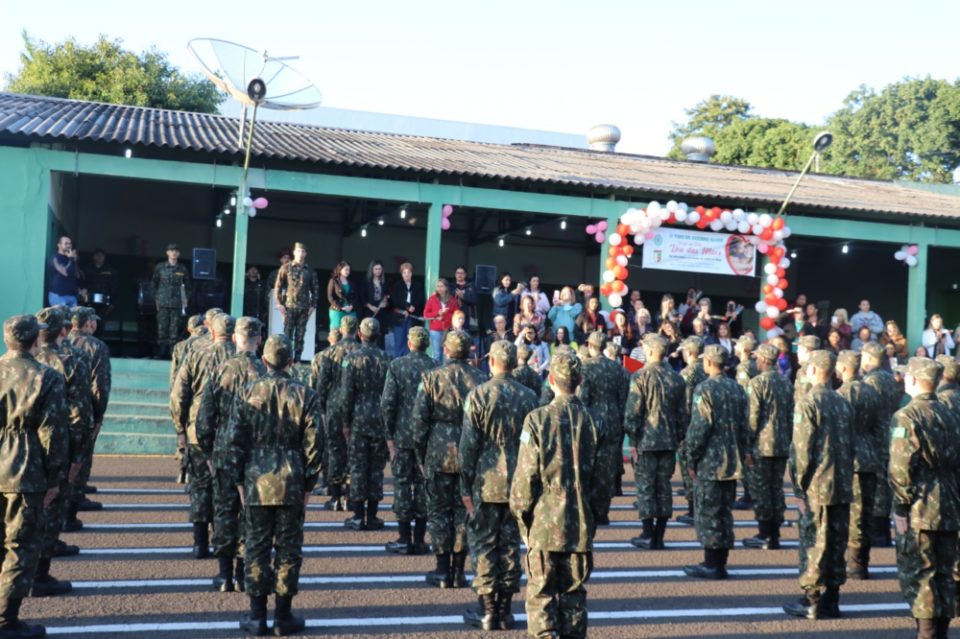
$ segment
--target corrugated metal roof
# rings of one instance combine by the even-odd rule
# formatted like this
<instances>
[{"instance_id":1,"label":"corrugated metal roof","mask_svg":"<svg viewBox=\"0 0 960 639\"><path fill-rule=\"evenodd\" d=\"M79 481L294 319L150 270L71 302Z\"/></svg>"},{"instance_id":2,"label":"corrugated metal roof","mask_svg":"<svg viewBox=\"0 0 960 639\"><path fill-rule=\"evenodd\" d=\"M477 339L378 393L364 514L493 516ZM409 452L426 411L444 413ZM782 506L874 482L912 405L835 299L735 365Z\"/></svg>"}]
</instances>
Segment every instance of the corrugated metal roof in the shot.
<instances>
[{"instance_id":1,"label":"corrugated metal roof","mask_svg":"<svg viewBox=\"0 0 960 639\"><path fill-rule=\"evenodd\" d=\"M545 183L595 189L614 189L709 201L715 197L772 205L780 203L796 179L796 172L696 163L644 156L535 145L501 145L445 139L326 128L260 120L252 151L256 157L345 166ZM0 92L0 133L44 139L63 139L147 146L234 155L240 152L237 143L237 120L222 116L14 94ZM792 200L798 205L835 210L840 209L960 219L960 197L918 189L891 182L809 174Z\"/></svg>"}]
</instances>

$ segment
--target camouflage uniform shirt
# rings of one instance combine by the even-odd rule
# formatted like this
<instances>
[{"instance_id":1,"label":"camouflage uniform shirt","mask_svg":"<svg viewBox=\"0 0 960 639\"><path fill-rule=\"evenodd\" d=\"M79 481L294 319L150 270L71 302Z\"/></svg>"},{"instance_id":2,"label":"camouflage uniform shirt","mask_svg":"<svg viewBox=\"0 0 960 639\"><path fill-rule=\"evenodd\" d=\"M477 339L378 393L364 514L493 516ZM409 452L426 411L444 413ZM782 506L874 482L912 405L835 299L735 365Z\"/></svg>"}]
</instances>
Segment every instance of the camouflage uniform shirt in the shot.
<instances>
[{"instance_id":1,"label":"camouflage uniform shirt","mask_svg":"<svg viewBox=\"0 0 960 639\"><path fill-rule=\"evenodd\" d=\"M747 412L746 399L741 388L735 381L721 374L717 374L698 385L694 393L693 406L685 447L689 466L696 472L698 480L721 481L740 479L743 471L742 460L747 450Z\"/></svg>"},{"instance_id":2,"label":"camouflage uniform shirt","mask_svg":"<svg viewBox=\"0 0 960 639\"><path fill-rule=\"evenodd\" d=\"M852 503L853 496L854 449L852 441L853 429L852 409L847 401L833 390L822 384L813 386L810 391L797 402L794 413L794 424L790 463L790 469L795 495L805 500L813 510L828 506Z\"/></svg>"},{"instance_id":3,"label":"camouflage uniform shirt","mask_svg":"<svg viewBox=\"0 0 960 639\"><path fill-rule=\"evenodd\" d=\"M787 379L774 370L767 370L750 380L747 392L749 406L748 429L749 451L760 457L788 458L790 452L793 424L793 389Z\"/></svg>"},{"instance_id":4,"label":"camouflage uniform shirt","mask_svg":"<svg viewBox=\"0 0 960 639\"><path fill-rule=\"evenodd\" d=\"M684 430L684 404L685 400L683 379L668 365L649 363L634 374L631 379L624 417L624 429L629 437L631 445L642 451L676 451Z\"/></svg>"},{"instance_id":5,"label":"camouflage uniform shirt","mask_svg":"<svg viewBox=\"0 0 960 639\"><path fill-rule=\"evenodd\" d=\"M405 356L395 359L389 363L380 406L385 439L394 441L396 449L414 449L413 415L417 394L417 389L425 372L436 368L438 362L424 352L413 352Z\"/></svg>"}]
</instances>

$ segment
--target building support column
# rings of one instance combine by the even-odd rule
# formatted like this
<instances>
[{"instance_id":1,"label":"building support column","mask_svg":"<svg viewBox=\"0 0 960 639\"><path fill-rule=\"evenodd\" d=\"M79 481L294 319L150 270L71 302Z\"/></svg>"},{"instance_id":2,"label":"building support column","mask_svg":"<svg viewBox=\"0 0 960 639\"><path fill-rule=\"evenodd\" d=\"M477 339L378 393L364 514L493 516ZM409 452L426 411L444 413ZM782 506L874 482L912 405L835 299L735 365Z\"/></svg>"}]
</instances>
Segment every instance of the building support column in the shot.
<instances>
[{"instance_id":1,"label":"building support column","mask_svg":"<svg viewBox=\"0 0 960 639\"><path fill-rule=\"evenodd\" d=\"M918 248L917 256L918 266L908 268L908 283L906 304L907 315L906 326L902 332L907 336L911 355L921 343L922 332L925 328L927 293L928 243L924 241L915 242Z\"/></svg>"},{"instance_id":2,"label":"building support column","mask_svg":"<svg viewBox=\"0 0 960 639\"><path fill-rule=\"evenodd\" d=\"M427 215L427 231L424 262L425 294L427 298L434 292L436 279L440 277L440 272L442 224L442 212L443 202L435 201L429 204Z\"/></svg>"},{"instance_id":3,"label":"building support column","mask_svg":"<svg viewBox=\"0 0 960 639\"><path fill-rule=\"evenodd\" d=\"M231 282L230 314L236 318L243 316L243 301L246 271L247 245L249 218L243 204L244 195L238 195L235 217L233 263ZM245 187L237 193L246 193Z\"/></svg>"}]
</instances>

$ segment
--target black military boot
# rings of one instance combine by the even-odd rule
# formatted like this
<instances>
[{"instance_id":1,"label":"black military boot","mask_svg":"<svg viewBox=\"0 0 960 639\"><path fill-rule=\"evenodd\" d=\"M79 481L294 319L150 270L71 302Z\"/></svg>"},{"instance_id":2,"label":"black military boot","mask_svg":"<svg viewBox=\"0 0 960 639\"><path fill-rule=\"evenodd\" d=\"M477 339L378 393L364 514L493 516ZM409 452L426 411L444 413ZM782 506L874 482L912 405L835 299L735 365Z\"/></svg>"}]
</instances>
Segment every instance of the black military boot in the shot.
<instances>
[{"instance_id":1,"label":"black military boot","mask_svg":"<svg viewBox=\"0 0 960 639\"><path fill-rule=\"evenodd\" d=\"M463 617L464 622L468 625L479 628L485 631L491 631L499 628L499 623L496 599L494 594L486 594L480 596L478 606L467 610Z\"/></svg>"},{"instance_id":2,"label":"black military boot","mask_svg":"<svg viewBox=\"0 0 960 639\"><path fill-rule=\"evenodd\" d=\"M667 526L668 518L662 517L657 517L654 530L653 543L651 549L661 550L665 549L664 540L665 533Z\"/></svg>"},{"instance_id":3,"label":"black military boot","mask_svg":"<svg viewBox=\"0 0 960 639\"><path fill-rule=\"evenodd\" d=\"M67 515L64 519L62 527L62 532L75 532L80 530L84 527L82 521L77 518L77 509L76 504L71 503L67 508Z\"/></svg>"},{"instance_id":4,"label":"black military boot","mask_svg":"<svg viewBox=\"0 0 960 639\"><path fill-rule=\"evenodd\" d=\"M360 531L367 530L365 523L365 518L364 505L362 501L351 502L351 506L353 513L353 515L344 521L344 526L349 529Z\"/></svg>"},{"instance_id":5,"label":"black military boot","mask_svg":"<svg viewBox=\"0 0 960 639\"><path fill-rule=\"evenodd\" d=\"M949 627L951 620L950 618L935 618L936 632L936 639L948 639L948 635Z\"/></svg>"},{"instance_id":6,"label":"black military boot","mask_svg":"<svg viewBox=\"0 0 960 639\"><path fill-rule=\"evenodd\" d=\"M453 588L461 588L466 587L467 583L465 575L465 566L467 554L464 550L464 552L454 553L452 559L452 574L451 578Z\"/></svg>"},{"instance_id":7,"label":"black military boot","mask_svg":"<svg viewBox=\"0 0 960 639\"><path fill-rule=\"evenodd\" d=\"M451 572L451 555L448 553L436 554L436 570L429 572L425 575L425 581L430 585L442 588L453 588L453 582Z\"/></svg>"},{"instance_id":8,"label":"black military boot","mask_svg":"<svg viewBox=\"0 0 960 639\"><path fill-rule=\"evenodd\" d=\"M0 639L39 639L46 636L45 626L34 624L27 624L19 619L19 611L23 599L0 600Z\"/></svg>"},{"instance_id":9,"label":"black military boot","mask_svg":"<svg viewBox=\"0 0 960 639\"><path fill-rule=\"evenodd\" d=\"M374 531L383 529L385 524L383 520L378 517L377 518L379 502L374 500L367 500L366 507L366 530Z\"/></svg>"},{"instance_id":10,"label":"black military boot","mask_svg":"<svg viewBox=\"0 0 960 639\"><path fill-rule=\"evenodd\" d=\"M733 506L733 510L751 510L753 507L753 501L750 492L749 487L746 482L743 482L744 493L742 497L736 500Z\"/></svg>"},{"instance_id":11,"label":"black military boot","mask_svg":"<svg viewBox=\"0 0 960 639\"><path fill-rule=\"evenodd\" d=\"M598 526L605 526L610 525L609 512L610 511L606 511L596 515L595 520L595 524Z\"/></svg>"},{"instance_id":12,"label":"black military boot","mask_svg":"<svg viewBox=\"0 0 960 639\"><path fill-rule=\"evenodd\" d=\"M805 591L804 595L797 601L783 605L784 612L789 615L815 620L821 617L820 603L821 597L820 592L814 589L810 589Z\"/></svg>"},{"instance_id":13,"label":"black military boot","mask_svg":"<svg viewBox=\"0 0 960 639\"><path fill-rule=\"evenodd\" d=\"M98 491L97 487L87 484L82 488L82 492L85 494L96 494Z\"/></svg>"},{"instance_id":14,"label":"black military boot","mask_svg":"<svg viewBox=\"0 0 960 639\"><path fill-rule=\"evenodd\" d=\"M324 504L324 509L330 511L336 511L341 509L339 508L342 490L342 485L334 483L330 485L329 492L331 499Z\"/></svg>"},{"instance_id":15,"label":"black military boot","mask_svg":"<svg viewBox=\"0 0 960 639\"><path fill-rule=\"evenodd\" d=\"M758 534L753 537L747 538L743 540L742 544L745 548L770 549L771 537L775 524L767 520L758 520Z\"/></svg>"},{"instance_id":16,"label":"black military boot","mask_svg":"<svg viewBox=\"0 0 960 639\"><path fill-rule=\"evenodd\" d=\"M426 519L416 519L414 523L413 542L413 547L409 554L420 555L430 554L430 547L425 541L427 525Z\"/></svg>"},{"instance_id":17,"label":"black military boot","mask_svg":"<svg viewBox=\"0 0 960 639\"><path fill-rule=\"evenodd\" d=\"M194 522L193 527L193 554L194 558L201 559L210 557L209 546L209 526L208 522Z\"/></svg>"},{"instance_id":18,"label":"black military boot","mask_svg":"<svg viewBox=\"0 0 960 639\"><path fill-rule=\"evenodd\" d=\"M53 554L54 558L60 557L75 556L79 554L79 547L74 545L67 544L61 540L57 540L54 547Z\"/></svg>"},{"instance_id":19,"label":"black military boot","mask_svg":"<svg viewBox=\"0 0 960 639\"><path fill-rule=\"evenodd\" d=\"M83 499L76 507L78 511L90 512L91 511L98 511L103 509L103 504L99 502L94 501L87 499Z\"/></svg>"},{"instance_id":20,"label":"black military boot","mask_svg":"<svg viewBox=\"0 0 960 639\"><path fill-rule=\"evenodd\" d=\"M413 554L411 551L412 544L411 539L411 522L398 522L399 534L398 541L388 542L385 546L386 551L399 554Z\"/></svg>"},{"instance_id":21,"label":"black military boot","mask_svg":"<svg viewBox=\"0 0 960 639\"><path fill-rule=\"evenodd\" d=\"M641 535L630 540L630 543L636 547L644 549L653 549L654 522L653 518L643 518L642 523L643 528Z\"/></svg>"},{"instance_id":22,"label":"black military boot","mask_svg":"<svg viewBox=\"0 0 960 639\"><path fill-rule=\"evenodd\" d=\"M688 504L688 509L686 513L680 515L676 518L678 522L691 526L695 526L694 509L693 503L691 500Z\"/></svg>"},{"instance_id":23,"label":"black military boot","mask_svg":"<svg viewBox=\"0 0 960 639\"><path fill-rule=\"evenodd\" d=\"M865 580L869 579L869 548L865 548L861 546L860 548L848 548L848 554L846 566L846 574L848 579L855 580Z\"/></svg>"},{"instance_id":24,"label":"black military boot","mask_svg":"<svg viewBox=\"0 0 960 639\"><path fill-rule=\"evenodd\" d=\"M888 517L884 516L872 517L873 522L870 542L871 547L888 547L892 545L890 526L890 521Z\"/></svg>"},{"instance_id":25,"label":"black military boot","mask_svg":"<svg viewBox=\"0 0 960 639\"><path fill-rule=\"evenodd\" d=\"M839 607L839 587L827 587L821 597L819 604L819 618L839 618L841 615Z\"/></svg>"},{"instance_id":26,"label":"black military boot","mask_svg":"<svg viewBox=\"0 0 960 639\"><path fill-rule=\"evenodd\" d=\"M235 558L234 573L234 586L237 592L245 592L245 564L243 556Z\"/></svg>"},{"instance_id":27,"label":"black military boot","mask_svg":"<svg viewBox=\"0 0 960 639\"><path fill-rule=\"evenodd\" d=\"M515 624L515 620L511 610L513 593L501 591L497 593L497 616L500 630L512 630Z\"/></svg>"},{"instance_id":28,"label":"black military boot","mask_svg":"<svg viewBox=\"0 0 960 639\"><path fill-rule=\"evenodd\" d=\"M239 624L240 629L249 635L258 636L264 636L268 634L267 617L267 595L249 596L250 611L244 615Z\"/></svg>"},{"instance_id":29,"label":"black military boot","mask_svg":"<svg viewBox=\"0 0 960 639\"><path fill-rule=\"evenodd\" d=\"M275 611L273 631L274 635L279 636L284 636L297 633L305 629L305 620L301 617L292 614L291 610L293 595L283 595L285 596L276 595L275 600Z\"/></svg>"},{"instance_id":30,"label":"black military boot","mask_svg":"<svg viewBox=\"0 0 960 639\"><path fill-rule=\"evenodd\" d=\"M30 593L30 597L42 597L62 595L69 593L72 589L72 585L69 581L63 580L58 580L49 574L51 561L51 558L41 558L38 563L36 572Z\"/></svg>"},{"instance_id":31,"label":"black military boot","mask_svg":"<svg viewBox=\"0 0 960 639\"><path fill-rule=\"evenodd\" d=\"M614 497L620 497L624 496L622 485L622 474L617 474L615 478Z\"/></svg>"},{"instance_id":32,"label":"black military boot","mask_svg":"<svg viewBox=\"0 0 960 639\"><path fill-rule=\"evenodd\" d=\"M218 565L218 575L212 579L213 588L220 592L234 592L233 571L233 566L230 557L217 557Z\"/></svg>"},{"instance_id":33,"label":"black military boot","mask_svg":"<svg viewBox=\"0 0 960 639\"><path fill-rule=\"evenodd\" d=\"M715 580L722 580L727 578L728 574L726 570L723 550L719 549L704 549L704 561L698 565L684 567L684 571L687 576L704 579Z\"/></svg>"}]
</instances>

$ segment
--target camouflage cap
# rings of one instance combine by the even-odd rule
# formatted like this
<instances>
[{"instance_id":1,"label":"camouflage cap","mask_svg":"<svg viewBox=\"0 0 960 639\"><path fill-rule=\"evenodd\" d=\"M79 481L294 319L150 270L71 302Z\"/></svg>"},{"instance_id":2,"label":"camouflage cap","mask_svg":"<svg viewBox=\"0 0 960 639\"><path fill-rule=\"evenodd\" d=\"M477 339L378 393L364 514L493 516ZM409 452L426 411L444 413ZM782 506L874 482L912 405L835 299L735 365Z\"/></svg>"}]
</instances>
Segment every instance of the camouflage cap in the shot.
<instances>
[{"instance_id":1,"label":"camouflage cap","mask_svg":"<svg viewBox=\"0 0 960 639\"><path fill-rule=\"evenodd\" d=\"M936 360L925 357L911 357L906 365L894 367L896 371L902 374L910 375L919 380L933 382L938 380L941 371L941 367Z\"/></svg>"},{"instance_id":2,"label":"camouflage cap","mask_svg":"<svg viewBox=\"0 0 960 639\"><path fill-rule=\"evenodd\" d=\"M258 318L247 316L243 316L236 321L235 330L234 332L238 335L249 337L256 337L261 335L262 328L262 324Z\"/></svg>"},{"instance_id":3,"label":"camouflage cap","mask_svg":"<svg viewBox=\"0 0 960 639\"><path fill-rule=\"evenodd\" d=\"M771 344L761 344L756 350L756 356L770 362L773 362L777 360L779 356L779 350Z\"/></svg>"},{"instance_id":4,"label":"camouflage cap","mask_svg":"<svg viewBox=\"0 0 960 639\"><path fill-rule=\"evenodd\" d=\"M836 356L830 351L820 349L822 350L815 350L811 355L809 361L810 364L820 370L831 373L835 370Z\"/></svg>"},{"instance_id":5,"label":"camouflage cap","mask_svg":"<svg viewBox=\"0 0 960 639\"><path fill-rule=\"evenodd\" d=\"M198 315L193 315L188 319L187 326L187 330L192 333L198 328L202 326L204 319L202 315L196 314Z\"/></svg>"},{"instance_id":6,"label":"camouflage cap","mask_svg":"<svg viewBox=\"0 0 960 639\"><path fill-rule=\"evenodd\" d=\"M642 343L644 347L656 351L665 351L667 347L667 340L657 333L646 333L643 338Z\"/></svg>"},{"instance_id":7,"label":"camouflage cap","mask_svg":"<svg viewBox=\"0 0 960 639\"><path fill-rule=\"evenodd\" d=\"M607 336L601 331L594 331L589 336L587 342L588 346L602 351L607 342Z\"/></svg>"},{"instance_id":8,"label":"camouflage cap","mask_svg":"<svg viewBox=\"0 0 960 639\"><path fill-rule=\"evenodd\" d=\"M233 334L236 323L236 319L228 314L224 313L216 315L210 323L211 330L218 336L229 336Z\"/></svg>"},{"instance_id":9,"label":"camouflage cap","mask_svg":"<svg viewBox=\"0 0 960 639\"><path fill-rule=\"evenodd\" d=\"M526 343L522 343L517 346L517 358L519 362L526 363L532 355L532 350Z\"/></svg>"},{"instance_id":10,"label":"camouflage cap","mask_svg":"<svg viewBox=\"0 0 960 639\"><path fill-rule=\"evenodd\" d=\"M622 349L620 345L613 342L609 342L605 348L604 353L609 357L613 359L619 359L622 355Z\"/></svg>"},{"instance_id":11,"label":"camouflage cap","mask_svg":"<svg viewBox=\"0 0 960 639\"><path fill-rule=\"evenodd\" d=\"M703 358L705 362L710 362L721 366L726 364L729 355L726 349L722 346L718 344L712 344L705 347L703 353Z\"/></svg>"},{"instance_id":12,"label":"camouflage cap","mask_svg":"<svg viewBox=\"0 0 960 639\"><path fill-rule=\"evenodd\" d=\"M356 316L352 314L345 315L341 318L339 327L341 332L346 332L350 334L356 333L358 325Z\"/></svg>"},{"instance_id":13,"label":"camouflage cap","mask_svg":"<svg viewBox=\"0 0 960 639\"><path fill-rule=\"evenodd\" d=\"M301 242L295 242L294 245L294 250L299 249L305 250L306 252L307 248L305 244Z\"/></svg>"},{"instance_id":14,"label":"camouflage cap","mask_svg":"<svg viewBox=\"0 0 960 639\"><path fill-rule=\"evenodd\" d=\"M72 322L73 326L82 326L89 321L99 321L100 317L96 313L94 309L86 306L77 306L72 309Z\"/></svg>"},{"instance_id":15,"label":"camouflage cap","mask_svg":"<svg viewBox=\"0 0 960 639\"><path fill-rule=\"evenodd\" d=\"M216 307L209 309L205 311L204 316L204 322L208 324L219 314L224 313L223 309Z\"/></svg>"},{"instance_id":16,"label":"camouflage cap","mask_svg":"<svg viewBox=\"0 0 960 639\"><path fill-rule=\"evenodd\" d=\"M861 362L861 357L860 353L852 350L842 350L837 356L836 365L851 368L855 371L859 370Z\"/></svg>"},{"instance_id":17,"label":"camouflage cap","mask_svg":"<svg viewBox=\"0 0 960 639\"><path fill-rule=\"evenodd\" d=\"M49 328L46 324L39 322L36 316L27 314L13 316L5 320L3 327L4 337L4 342L13 342L21 344L31 344L37 339L40 330Z\"/></svg>"},{"instance_id":18,"label":"camouflage cap","mask_svg":"<svg viewBox=\"0 0 960 639\"><path fill-rule=\"evenodd\" d=\"M755 338L749 335L744 335L739 338L736 342L736 347L745 352L749 353L754 351L757 347L757 342Z\"/></svg>"},{"instance_id":19,"label":"camouflage cap","mask_svg":"<svg viewBox=\"0 0 960 639\"><path fill-rule=\"evenodd\" d=\"M284 368L290 363L293 353L293 346L290 338L283 334L276 334L270 336L265 343L263 351L263 359L269 364L275 368Z\"/></svg>"},{"instance_id":20,"label":"camouflage cap","mask_svg":"<svg viewBox=\"0 0 960 639\"><path fill-rule=\"evenodd\" d=\"M53 333L59 333L62 329L65 322L65 318L61 310L55 307L47 307L37 313L36 317L39 322L47 325L47 330Z\"/></svg>"},{"instance_id":21,"label":"camouflage cap","mask_svg":"<svg viewBox=\"0 0 960 639\"><path fill-rule=\"evenodd\" d=\"M491 346L488 355L491 361L509 369L515 368L517 364L517 347L511 342L507 340L497 340Z\"/></svg>"},{"instance_id":22,"label":"camouflage cap","mask_svg":"<svg viewBox=\"0 0 960 639\"><path fill-rule=\"evenodd\" d=\"M690 352L696 355L700 355L703 350L703 339L697 336L689 336L680 343L679 349L683 351Z\"/></svg>"},{"instance_id":23,"label":"camouflage cap","mask_svg":"<svg viewBox=\"0 0 960 639\"><path fill-rule=\"evenodd\" d=\"M798 340L798 345L801 346L809 351L814 351L820 349L820 338L814 335L807 335L801 336Z\"/></svg>"},{"instance_id":24,"label":"camouflage cap","mask_svg":"<svg viewBox=\"0 0 960 639\"><path fill-rule=\"evenodd\" d=\"M446 335L443 346L449 356L454 359L465 359L469 353L472 343L470 336L465 332L461 330L450 330Z\"/></svg>"},{"instance_id":25,"label":"camouflage cap","mask_svg":"<svg viewBox=\"0 0 960 639\"><path fill-rule=\"evenodd\" d=\"M957 381L958 373L960 373L960 362L950 356L941 354L937 356L935 361L942 366L942 376L948 381L953 382Z\"/></svg>"},{"instance_id":26,"label":"camouflage cap","mask_svg":"<svg viewBox=\"0 0 960 639\"><path fill-rule=\"evenodd\" d=\"M584 361L590 358L589 348L586 344L582 344L578 346L576 353L579 358Z\"/></svg>"},{"instance_id":27,"label":"camouflage cap","mask_svg":"<svg viewBox=\"0 0 960 639\"><path fill-rule=\"evenodd\" d=\"M885 353L884 347L877 342L871 341L863 345L860 354L868 356L878 361L882 359Z\"/></svg>"},{"instance_id":28,"label":"camouflage cap","mask_svg":"<svg viewBox=\"0 0 960 639\"><path fill-rule=\"evenodd\" d=\"M375 338L380 334L380 323L376 318L370 317L369 318L365 318L360 322L359 329L360 334L362 337Z\"/></svg>"},{"instance_id":29,"label":"camouflage cap","mask_svg":"<svg viewBox=\"0 0 960 639\"><path fill-rule=\"evenodd\" d=\"M430 345L430 338L429 333L423 326L415 326L410 328L407 337L408 343L414 345L415 349L420 351L424 350Z\"/></svg>"},{"instance_id":30,"label":"camouflage cap","mask_svg":"<svg viewBox=\"0 0 960 639\"><path fill-rule=\"evenodd\" d=\"M566 384L573 384L579 382L581 371L581 363L578 357L574 354L572 350L557 349L554 354L550 362L549 371L554 381Z\"/></svg>"}]
</instances>

